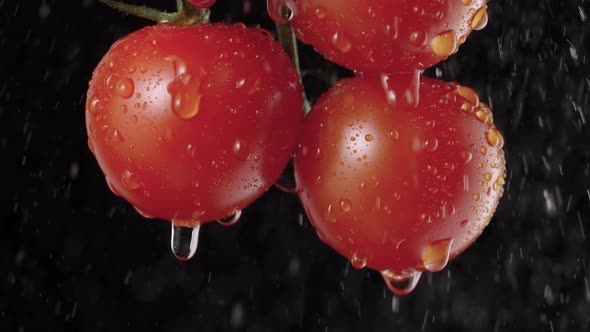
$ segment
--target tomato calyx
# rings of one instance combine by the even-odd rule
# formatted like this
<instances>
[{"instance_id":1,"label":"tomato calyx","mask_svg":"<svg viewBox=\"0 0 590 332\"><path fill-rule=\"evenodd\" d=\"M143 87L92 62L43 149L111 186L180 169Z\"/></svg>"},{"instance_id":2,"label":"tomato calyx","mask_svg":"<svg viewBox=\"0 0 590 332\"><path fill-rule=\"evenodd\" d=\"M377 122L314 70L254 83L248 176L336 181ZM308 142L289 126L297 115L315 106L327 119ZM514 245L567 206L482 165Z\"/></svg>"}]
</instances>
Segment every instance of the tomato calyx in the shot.
<instances>
[{"instance_id":1,"label":"tomato calyx","mask_svg":"<svg viewBox=\"0 0 590 332\"><path fill-rule=\"evenodd\" d=\"M193 26L209 22L210 12L209 8L197 8L184 0L176 0L177 10L176 12L167 12L145 6L132 5L112 0L98 0L102 3L110 7L131 15L143 18L159 23L167 23L186 26Z\"/></svg>"}]
</instances>

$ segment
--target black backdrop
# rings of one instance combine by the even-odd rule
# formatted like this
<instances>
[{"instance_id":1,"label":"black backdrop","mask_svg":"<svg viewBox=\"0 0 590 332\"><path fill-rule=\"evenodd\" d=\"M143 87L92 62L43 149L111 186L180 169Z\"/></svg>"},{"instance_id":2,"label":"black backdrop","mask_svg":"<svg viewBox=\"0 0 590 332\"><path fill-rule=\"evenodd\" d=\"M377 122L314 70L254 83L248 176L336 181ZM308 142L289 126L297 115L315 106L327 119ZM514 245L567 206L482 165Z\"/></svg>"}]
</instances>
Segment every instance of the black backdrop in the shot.
<instances>
[{"instance_id":1,"label":"black backdrop","mask_svg":"<svg viewBox=\"0 0 590 332\"><path fill-rule=\"evenodd\" d=\"M497 125L505 134L508 165L507 190L495 217L478 242L439 273L426 273L415 292L398 298L387 291L378 273L365 270L358 271L319 240L304 217L296 197L273 189L247 210L238 224L228 229L212 223L203 227L198 251L192 262L179 263L169 251L169 223L141 219L128 204L111 194L87 146L84 124L85 91L93 68L113 41L147 23L142 20L121 15L91 0L0 0L0 331L357 331L590 331L589 245L590 229L590 67L590 3L584 0L495 0L489 3L490 23L485 30L474 33L457 55L426 73L474 87L494 108ZM242 21L272 29L262 0L251 0L251 12L244 13L242 0L218 0L212 20ZM303 47L303 68L348 75ZM328 87L321 81L305 79L312 100ZM173 0L144 2L162 8L172 8Z\"/></svg>"}]
</instances>

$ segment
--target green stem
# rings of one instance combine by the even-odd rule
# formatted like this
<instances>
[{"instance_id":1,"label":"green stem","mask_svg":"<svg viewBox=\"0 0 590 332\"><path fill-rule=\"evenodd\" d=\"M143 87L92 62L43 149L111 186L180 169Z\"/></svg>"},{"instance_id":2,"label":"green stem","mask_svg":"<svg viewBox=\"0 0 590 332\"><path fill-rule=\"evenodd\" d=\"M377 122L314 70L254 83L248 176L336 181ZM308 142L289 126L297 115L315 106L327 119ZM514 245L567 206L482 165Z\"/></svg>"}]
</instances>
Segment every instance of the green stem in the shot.
<instances>
[{"instance_id":1,"label":"green stem","mask_svg":"<svg viewBox=\"0 0 590 332\"><path fill-rule=\"evenodd\" d=\"M127 4L113 0L99 0L100 2L120 11L139 17L154 21L158 23L170 23L180 25L191 26L209 22L210 11L207 9L197 9L191 5L187 4L185 0L176 0L177 6L177 12L171 13L166 12L144 6L133 5Z\"/></svg>"},{"instance_id":2,"label":"green stem","mask_svg":"<svg viewBox=\"0 0 590 332\"><path fill-rule=\"evenodd\" d=\"M281 24L277 23L276 25L278 37L279 41L283 47L290 58L294 67L301 78L302 78L296 37L291 26L288 24ZM309 113L311 107L309 102L306 97L305 92L303 94L303 104L305 114Z\"/></svg>"}]
</instances>

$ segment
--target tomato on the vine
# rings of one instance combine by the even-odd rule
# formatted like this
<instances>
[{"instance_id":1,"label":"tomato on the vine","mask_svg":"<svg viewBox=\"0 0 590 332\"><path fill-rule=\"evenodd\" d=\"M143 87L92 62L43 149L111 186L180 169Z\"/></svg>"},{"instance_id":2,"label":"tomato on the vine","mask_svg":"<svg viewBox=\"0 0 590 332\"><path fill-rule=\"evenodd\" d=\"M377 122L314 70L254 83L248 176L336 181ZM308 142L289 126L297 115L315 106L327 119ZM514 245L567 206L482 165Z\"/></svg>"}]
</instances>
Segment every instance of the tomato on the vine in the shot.
<instances>
[{"instance_id":1,"label":"tomato on the vine","mask_svg":"<svg viewBox=\"0 0 590 332\"><path fill-rule=\"evenodd\" d=\"M163 24L144 28L125 37L114 44L94 71L88 92L86 120L89 137L88 143L106 177L111 190L126 199L143 215L170 220L176 225L193 227L197 224L230 216L247 206L266 191L279 176L292 154L302 122L302 90L298 76L286 54L268 32L240 25L206 24L190 27Z\"/></svg>"},{"instance_id":2,"label":"tomato on the vine","mask_svg":"<svg viewBox=\"0 0 590 332\"><path fill-rule=\"evenodd\" d=\"M490 108L480 101L476 93L469 88L424 77L419 86L419 98L411 94L418 79L417 75L400 76L358 78L342 80L319 99L306 118L295 160L295 173L301 201L320 238L348 259L357 268L367 267L381 272L395 292L404 294L408 289L394 284L419 275L423 270L438 271L473 242L488 224L503 193L505 166L502 135L494 125Z\"/></svg>"},{"instance_id":3,"label":"tomato on the vine","mask_svg":"<svg viewBox=\"0 0 590 332\"><path fill-rule=\"evenodd\" d=\"M304 42L310 44L329 60L358 72L385 72L389 73L402 72L414 69L425 69L446 58L458 50L458 46L464 42L473 29L480 30L487 24L486 0L435 0L431 1L397 0L268 0L269 13L277 21L288 21L293 26L298 38Z\"/></svg>"}]
</instances>

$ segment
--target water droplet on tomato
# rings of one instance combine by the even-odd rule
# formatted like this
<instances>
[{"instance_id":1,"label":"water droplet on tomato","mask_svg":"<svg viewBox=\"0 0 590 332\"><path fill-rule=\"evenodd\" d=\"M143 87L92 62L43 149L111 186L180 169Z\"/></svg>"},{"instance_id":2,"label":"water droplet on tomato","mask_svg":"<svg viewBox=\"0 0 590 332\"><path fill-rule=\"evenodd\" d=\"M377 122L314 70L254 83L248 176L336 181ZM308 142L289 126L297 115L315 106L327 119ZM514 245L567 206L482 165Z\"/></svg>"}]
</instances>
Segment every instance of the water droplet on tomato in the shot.
<instances>
[{"instance_id":1,"label":"water droplet on tomato","mask_svg":"<svg viewBox=\"0 0 590 332\"><path fill-rule=\"evenodd\" d=\"M237 223L239 220L241 216L242 212L240 209L235 209L237 210L234 210L233 214L225 218L224 218L217 220L218 223L224 226L231 226Z\"/></svg>"},{"instance_id":2,"label":"water droplet on tomato","mask_svg":"<svg viewBox=\"0 0 590 332\"><path fill-rule=\"evenodd\" d=\"M458 95L462 97L470 103L476 108L479 104L479 98L476 92L472 89L468 87L464 86L459 86L456 91Z\"/></svg>"},{"instance_id":3,"label":"water droplet on tomato","mask_svg":"<svg viewBox=\"0 0 590 332\"><path fill-rule=\"evenodd\" d=\"M175 79L167 85L167 89L171 96L171 106L174 113L182 119L191 119L200 111L201 91L201 77L192 77L187 71L186 65L180 58L174 56L165 58L173 63L175 75ZM204 71L202 69L196 74L203 75Z\"/></svg>"},{"instance_id":4,"label":"water droplet on tomato","mask_svg":"<svg viewBox=\"0 0 590 332\"><path fill-rule=\"evenodd\" d=\"M484 146L483 145L480 149L480 153L485 156L486 154L487 156L487 148Z\"/></svg>"},{"instance_id":5,"label":"water droplet on tomato","mask_svg":"<svg viewBox=\"0 0 590 332\"><path fill-rule=\"evenodd\" d=\"M337 221L336 217L334 215L335 212L332 204L329 204L326 210L325 216L327 221L331 223L336 223Z\"/></svg>"},{"instance_id":6,"label":"water droplet on tomato","mask_svg":"<svg viewBox=\"0 0 590 332\"><path fill-rule=\"evenodd\" d=\"M200 226L200 224L197 224L193 227L175 226L177 225L172 224L171 244L171 248L173 253L179 261L186 261L192 258L197 250Z\"/></svg>"},{"instance_id":7,"label":"water droplet on tomato","mask_svg":"<svg viewBox=\"0 0 590 332\"><path fill-rule=\"evenodd\" d=\"M350 260L352 266L356 269L362 269L366 266L367 262L366 258L360 256L356 253L354 254L353 254Z\"/></svg>"},{"instance_id":8,"label":"water droplet on tomato","mask_svg":"<svg viewBox=\"0 0 590 332\"><path fill-rule=\"evenodd\" d=\"M232 146L232 151L235 156L239 159L244 161L250 159L251 155L251 152L249 148L247 143L245 141L237 139Z\"/></svg>"},{"instance_id":9,"label":"water droplet on tomato","mask_svg":"<svg viewBox=\"0 0 590 332\"><path fill-rule=\"evenodd\" d=\"M424 149L427 151L432 152L436 151L439 145L439 143L437 139L435 138L431 138L433 139L429 139L424 142Z\"/></svg>"},{"instance_id":10,"label":"water droplet on tomato","mask_svg":"<svg viewBox=\"0 0 590 332\"><path fill-rule=\"evenodd\" d=\"M117 143L121 143L125 141L124 137L118 129L115 129L113 132L112 137L112 141Z\"/></svg>"},{"instance_id":11,"label":"water droplet on tomato","mask_svg":"<svg viewBox=\"0 0 590 332\"><path fill-rule=\"evenodd\" d=\"M489 172L485 172L484 175L485 180L489 182L489 180L490 182L492 178L492 174Z\"/></svg>"},{"instance_id":12,"label":"water droplet on tomato","mask_svg":"<svg viewBox=\"0 0 590 332\"><path fill-rule=\"evenodd\" d=\"M336 32L332 37L331 41L332 41L333 46L335 46L340 52L345 53L349 52L352 48L352 44L351 42L345 34L341 32Z\"/></svg>"},{"instance_id":13,"label":"water droplet on tomato","mask_svg":"<svg viewBox=\"0 0 590 332\"><path fill-rule=\"evenodd\" d=\"M479 9L475 14L473 18L471 23L471 27L475 30L481 30L486 27L487 23L488 23L487 6L484 5L484 6Z\"/></svg>"},{"instance_id":14,"label":"water droplet on tomato","mask_svg":"<svg viewBox=\"0 0 590 332\"><path fill-rule=\"evenodd\" d=\"M476 115L479 121L483 123L492 123L493 121L491 114L484 109L481 109L476 112Z\"/></svg>"},{"instance_id":15,"label":"water droplet on tomato","mask_svg":"<svg viewBox=\"0 0 590 332\"><path fill-rule=\"evenodd\" d=\"M125 187L131 190L135 190L139 188L140 187L140 183L132 172L128 170L124 170L121 176L121 178L122 182Z\"/></svg>"},{"instance_id":16,"label":"water droplet on tomato","mask_svg":"<svg viewBox=\"0 0 590 332\"><path fill-rule=\"evenodd\" d=\"M94 115L95 114L100 110L100 100L95 96L94 96L90 98L88 102L87 109L90 113Z\"/></svg>"},{"instance_id":17,"label":"water droplet on tomato","mask_svg":"<svg viewBox=\"0 0 590 332\"><path fill-rule=\"evenodd\" d=\"M413 291L416 287L420 279L422 273L417 271L411 271L401 274L397 274L389 270L383 270L381 274L385 282L387 287L394 293L398 295L406 295Z\"/></svg>"},{"instance_id":18,"label":"water droplet on tomato","mask_svg":"<svg viewBox=\"0 0 590 332\"><path fill-rule=\"evenodd\" d=\"M425 32L421 31L415 31L410 34L410 43L415 46L420 47L425 45L426 44L427 36Z\"/></svg>"},{"instance_id":19,"label":"water droplet on tomato","mask_svg":"<svg viewBox=\"0 0 590 332\"><path fill-rule=\"evenodd\" d=\"M342 211L346 213L349 213L352 209L352 205L350 201L346 199L341 199L339 204Z\"/></svg>"},{"instance_id":20,"label":"water droplet on tomato","mask_svg":"<svg viewBox=\"0 0 590 332\"><path fill-rule=\"evenodd\" d=\"M461 224L460 222L461 227L465 228L468 224L469 223L469 219L464 219L466 220L461 221Z\"/></svg>"},{"instance_id":21,"label":"water droplet on tomato","mask_svg":"<svg viewBox=\"0 0 590 332\"><path fill-rule=\"evenodd\" d=\"M398 141L400 136L399 132L396 130L392 130L388 132L389 137L394 141Z\"/></svg>"},{"instance_id":22,"label":"water droplet on tomato","mask_svg":"<svg viewBox=\"0 0 590 332\"><path fill-rule=\"evenodd\" d=\"M449 238L440 241L432 242L428 247L423 250L422 257L423 264L426 270L432 272L436 272L440 271L445 268L448 263L453 239Z\"/></svg>"},{"instance_id":23,"label":"water droplet on tomato","mask_svg":"<svg viewBox=\"0 0 590 332\"><path fill-rule=\"evenodd\" d=\"M318 6L315 11L315 13L316 17L320 19L324 19L327 15L327 13L326 9L322 6Z\"/></svg>"},{"instance_id":24,"label":"water droplet on tomato","mask_svg":"<svg viewBox=\"0 0 590 332\"><path fill-rule=\"evenodd\" d=\"M471 161L473 156L471 152L467 151L462 151L461 153L461 157L462 161L466 164L470 162Z\"/></svg>"},{"instance_id":25,"label":"water droplet on tomato","mask_svg":"<svg viewBox=\"0 0 590 332\"><path fill-rule=\"evenodd\" d=\"M443 57L447 57L454 53L457 48L457 40L456 35L454 31L451 30L440 34L433 38L431 42L431 47L435 55Z\"/></svg>"},{"instance_id":26,"label":"water droplet on tomato","mask_svg":"<svg viewBox=\"0 0 590 332\"><path fill-rule=\"evenodd\" d=\"M117 94L121 97L127 99L131 97L133 95L134 91L134 82L132 79L128 78L123 78L118 81L118 82L115 89L116 89Z\"/></svg>"},{"instance_id":27,"label":"water droplet on tomato","mask_svg":"<svg viewBox=\"0 0 590 332\"><path fill-rule=\"evenodd\" d=\"M467 6L472 5L470 4L474 1L472 0L461 0L463 5Z\"/></svg>"},{"instance_id":28,"label":"water droplet on tomato","mask_svg":"<svg viewBox=\"0 0 590 332\"><path fill-rule=\"evenodd\" d=\"M486 133L486 138L488 143L493 147L498 147L502 148L504 144L504 139L502 135L498 130L496 127L491 127Z\"/></svg>"},{"instance_id":29,"label":"water droplet on tomato","mask_svg":"<svg viewBox=\"0 0 590 332\"><path fill-rule=\"evenodd\" d=\"M474 201L479 201L481 197L479 193L475 193L473 197Z\"/></svg>"},{"instance_id":30,"label":"water droplet on tomato","mask_svg":"<svg viewBox=\"0 0 590 332\"><path fill-rule=\"evenodd\" d=\"M365 136L365 140L368 142L369 142L373 141L374 137L372 136L374 135L368 134Z\"/></svg>"}]
</instances>

